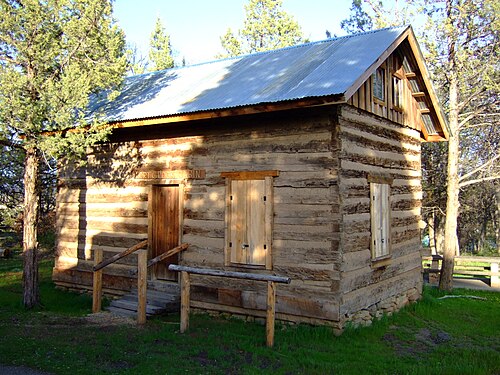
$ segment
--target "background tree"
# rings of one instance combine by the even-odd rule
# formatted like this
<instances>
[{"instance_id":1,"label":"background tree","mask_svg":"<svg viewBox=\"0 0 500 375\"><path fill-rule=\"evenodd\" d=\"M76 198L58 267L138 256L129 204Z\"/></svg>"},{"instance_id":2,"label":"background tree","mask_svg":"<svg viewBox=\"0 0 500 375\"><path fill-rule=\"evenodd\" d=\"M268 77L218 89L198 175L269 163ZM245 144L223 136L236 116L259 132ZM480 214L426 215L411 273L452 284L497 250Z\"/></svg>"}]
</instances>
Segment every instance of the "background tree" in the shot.
<instances>
[{"instance_id":1,"label":"background tree","mask_svg":"<svg viewBox=\"0 0 500 375\"><path fill-rule=\"evenodd\" d=\"M17 219L20 215L22 207L24 186L23 188L23 168L24 150L20 147L12 140L0 139L0 152L1 156L0 161L0 223L1 225L13 228Z\"/></svg>"},{"instance_id":2,"label":"background tree","mask_svg":"<svg viewBox=\"0 0 500 375\"><path fill-rule=\"evenodd\" d=\"M24 1L4 0L0 2L0 14L2 21L0 25L0 139L9 139L24 150L23 281L24 293L23 302L28 309L39 304L37 246L37 219L39 212L40 162L43 155L47 157L63 155L67 158L79 154L83 154L88 146L106 137L108 131L95 117L91 122L84 116L90 95L117 87L121 82L127 66L124 50L124 36L112 18L112 6L109 0L28 0Z\"/></svg>"},{"instance_id":3,"label":"background tree","mask_svg":"<svg viewBox=\"0 0 500 375\"><path fill-rule=\"evenodd\" d=\"M130 76L144 74L147 70L148 60L143 56L142 56L136 45L128 44L126 52L127 56L128 64L128 68L127 72Z\"/></svg>"},{"instance_id":4,"label":"background tree","mask_svg":"<svg viewBox=\"0 0 500 375\"><path fill-rule=\"evenodd\" d=\"M217 57L231 57L246 54L282 48L295 45L304 42L303 34L299 25L296 20L282 9L282 0L250 0L245 7L245 19L243 28L238 31L236 36L230 28L221 39L221 43L225 52Z\"/></svg>"},{"instance_id":5,"label":"background tree","mask_svg":"<svg viewBox=\"0 0 500 375\"><path fill-rule=\"evenodd\" d=\"M149 60L152 65L149 69L151 71L157 71L172 68L174 67L174 62L170 40L170 36L166 32L164 28L160 18L158 17L155 24L155 27L151 35L150 40Z\"/></svg>"},{"instance_id":6,"label":"background tree","mask_svg":"<svg viewBox=\"0 0 500 375\"><path fill-rule=\"evenodd\" d=\"M356 21L356 12L362 16L369 15L375 27L389 26L388 17L393 18L393 14L402 19L417 13L425 13L428 22L420 32L420 40L426 51L426 59L434 76L435 86L447 113L450 130L450 138L446 151L439 145L426 145L423 149L424 178L429 175L425 170L438 174L446 159L446 201L444 222L443 265L440 281L440 288L448 290L452 288L454 256L459 253L458 223L460 202L474 194L465 195L460 193L477 183L489 183L499 178L498 117L499 110L498 91L499 86L498 65L499 41L499 2L492 0L448 0L441 2L427 0L406 2L404 11L389 10L383 1L362 0L353 2L353 13L346 25L350 26L364 23ZM434 182L428 180L427 188L433 191L432 198L433 202L443 202L442 193L436 184L439 179ZM468 229L463 220L472 220L465 215L461 219L462 231ZM433 157L426 157L428 151L434 153Z\"/></svg>"},{"instance_id":7,"label":"background tree","mask_svg":"<svg viewBox=\"0 0 500 375\"><path fill-rule=\"evenodd\" d=\"M415 20L415 15L419 13L421 9L420 4L421 0L408 0L401 2L397 1L377 0L352 0L350 11L350 17L341 21L341 28L350 34L360 32L365 32L373 29L377 29L408 24Z\"/></svg>"},{"instance_id":8,"label":"background tree","mask_svg":"<svg viewBox=\"0 0 500 375\"><path fill-rule=\"evenodd\" d=\"M428 18L427 29L436 30L436 38L432 40L428 39L426 45L429 54L428 59L435 68L435 73L438 77L442 101L447 111L450 134L448 145L447 174L447 195L443 263L440 280L440 289L451 290L455 255L459 253L458 223L461 189L474 184L500 178L498 137L491 139L483 136L489 131L495 131L498 120L499 90L498 55L500 51L500 27L498 16L500 9L500 4L493 0L446 0L445 4L437 3L428 3L426 9ZM477 138L478 131L482 136Z\"/></svg>"}]
</instances>

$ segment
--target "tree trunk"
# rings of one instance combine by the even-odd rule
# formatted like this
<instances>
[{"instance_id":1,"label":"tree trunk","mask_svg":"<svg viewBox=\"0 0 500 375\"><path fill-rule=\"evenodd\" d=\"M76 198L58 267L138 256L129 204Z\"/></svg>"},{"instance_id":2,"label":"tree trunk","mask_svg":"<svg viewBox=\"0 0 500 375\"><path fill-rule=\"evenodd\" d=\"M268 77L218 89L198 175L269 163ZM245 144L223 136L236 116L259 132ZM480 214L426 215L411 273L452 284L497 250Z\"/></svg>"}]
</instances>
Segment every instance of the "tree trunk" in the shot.
<instances>
[{"instance_id":1,"label":"tree trunk","mask_svg":"<svg viewBox=\"0 0 500 375\"><path fill-rule=\"evenodd\" d=\"M449 67L449 118L450 134L448 144L447 186L447 199L444 242L443 259L439 285L439 289L450 291L453 289L454 256L459 252L458 247L457 226L459 209L459 177L458 173L459 159L459 135L458 116L459 112L458 103L458 82L455 61L454 41L450 39L448 56L450 64Z\"/></svg>"},{"instance_id":2,"label":"tree trunk","mask_svg":"<svg viewBox=\"0 0 500 375\"><path fill-rule=\"evenodd\" d=\"M435 232L436 250L437 254L443 254L444 250L444 228L445 216L441 215L437 216L436 214L435 221Z\"/></svg>"},{"instance_id":3,"label":"tree trunk","mask_svg":"<svg viewBox=\"0 0 500 375\"><path fill-rule=\"evenodd\" d=\"M435 226L435 212L433 211L430 215L429 219L428 220L428 227L429 241L429 245L431 250L431 254L433 255L437 255L436 241Z\"/></svg>"},{"instance_id":4,"label":"tree trunk","mask_svg":"<svg viewBox=\"0 0 500 375\"><path fill-rule=\"evenodd\" d=\"M496 238L496 245L498 254L500 255L500 184L496 183L496 190L495 194L496 200L496 210L495 214L496 218L495 222L496 228L495 234Z\"/></svg>"},{"instance_id":5,"label":"tree trunk","mask_svg":"<svg viewBox=\"0 0 500 375\"><path fill-rule=\"evenodd\" d=\"M38 191L39 185L39 154L36 147L30 147L26 152L25 162L24 183L25 192L24 199L23 240L23 255L24 259L23 278L23 303L26 308L32 308L40 304L38 281L38 261L37 257L38 253L37 232L37 224L39 205L39 195Z\"/></svg>"}]
</instances>

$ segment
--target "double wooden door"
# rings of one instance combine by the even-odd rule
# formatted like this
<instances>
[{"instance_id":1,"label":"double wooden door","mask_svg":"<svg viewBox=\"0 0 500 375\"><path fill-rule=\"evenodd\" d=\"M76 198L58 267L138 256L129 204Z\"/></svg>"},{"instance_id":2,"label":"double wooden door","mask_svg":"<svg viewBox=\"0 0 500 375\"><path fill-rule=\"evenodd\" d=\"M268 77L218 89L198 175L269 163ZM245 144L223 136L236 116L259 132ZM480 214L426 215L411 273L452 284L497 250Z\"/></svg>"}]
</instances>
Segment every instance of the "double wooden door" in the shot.
<instances>
[{"instance_id":1,"label":"double wooden door","mask_svg":"<svg viewBox=\"0 0 500 375\"><path fill-rule=\"evenodd\" d=\"M152 187L152 196L151 209L152 213L151 244L153 258L179 245L180 241L180 190L179 185L156 185ZM168 270L168 265L178 263L178 255L174 255L156 264L153 271L154 278L161 280L177 280L177 274Z\"/></svg>"}]
</instances>

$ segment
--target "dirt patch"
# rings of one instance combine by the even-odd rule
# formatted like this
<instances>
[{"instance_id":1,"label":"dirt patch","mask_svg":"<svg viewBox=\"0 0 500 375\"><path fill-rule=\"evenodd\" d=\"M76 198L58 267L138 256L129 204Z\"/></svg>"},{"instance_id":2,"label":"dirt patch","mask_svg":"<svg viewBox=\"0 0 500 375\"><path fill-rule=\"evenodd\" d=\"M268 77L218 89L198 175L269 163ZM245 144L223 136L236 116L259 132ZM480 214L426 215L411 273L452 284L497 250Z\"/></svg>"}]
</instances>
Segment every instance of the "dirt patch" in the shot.
<instances>
[{"instance_id":1,"label":"dirt patch","mask_svg":"<svg viewBox=\"0 0 500 375\"><path fill-rule=\"evenodd\" d=\"M391 327L391 331L387 333L383 336L383 340L392 348L397 356L407 356L418 357L434 350L438 346L446 343L452 340L452 337L447 333L443 331L432 331L427 328L421 328L416 333L406 329L400 329L397 327Z\"/></svg>"},{"instance_id":2,"label":"dirt patch","mask_svg":"<svg viewBox=\"0 0 500 375\"><path fill-rule=\"evenodd\" d=\"M98 312L100 313L90 314L82 318L85 323L90 325L99 326L108 326L129 325L133 325L137 323L134 319L115 315L109 312Z\"/></svg>"},{"instance_id":3,"label":"dirt patch","mask_svg":"<svg viewBox=\"0 0 500 375\"><path fill-rule=\"evenodd\" d=\"M218 363L217 362L209 358L208 353L207 351L202 350L195 356L192 358L195 360L203 367L211 367L216 365Z\"/></svg>"},{"instance_id":4,"label":"dirt patch","mask_svg":"<svg viewBox=\"0 0 500 375\"><path fill-rule=\"evenodd\" d=\"M101 312L94 314L90 314L83 317L73 317L53 315L43 312L38 314L41 319L33 319L29 322L24 322L23 327L34 327L47 326L47 328L61 328L86 325L102 327L109 327L125 325L132 325L136 324L135 320L125 317L121 317L108 312ZM20 320L16 317L11 317L11 324L16 325L20 325Z\"/></svg>"}]
</instances>

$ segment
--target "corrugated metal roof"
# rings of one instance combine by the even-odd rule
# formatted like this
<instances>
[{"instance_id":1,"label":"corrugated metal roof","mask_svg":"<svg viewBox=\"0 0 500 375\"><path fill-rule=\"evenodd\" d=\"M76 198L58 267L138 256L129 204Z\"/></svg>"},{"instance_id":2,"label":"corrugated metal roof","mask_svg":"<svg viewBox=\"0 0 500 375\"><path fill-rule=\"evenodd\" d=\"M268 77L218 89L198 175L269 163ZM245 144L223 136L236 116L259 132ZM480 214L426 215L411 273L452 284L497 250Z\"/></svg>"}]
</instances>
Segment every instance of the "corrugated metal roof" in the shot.
<instances>
[{"instance_id":1,"label":"corrugated metal roof","mask_svg":"<svg viewBox=\"0 0 500 375\"><path fill-rule=\"evenodd\" d=\"M177 68L126 78L121 94L111 102L99 97L93 98L89 109L92 113L101 112L109 122L131 120L237 107L340 94L345 93L353 84L395 41L408 27L397 27L305 44L278 50L254 54L181 68Z\"/></svg>"}]
</instances>

